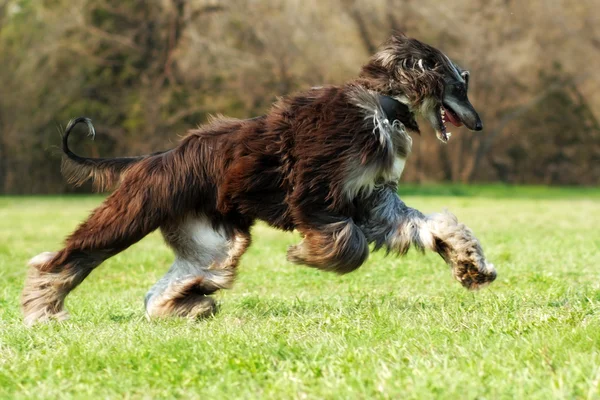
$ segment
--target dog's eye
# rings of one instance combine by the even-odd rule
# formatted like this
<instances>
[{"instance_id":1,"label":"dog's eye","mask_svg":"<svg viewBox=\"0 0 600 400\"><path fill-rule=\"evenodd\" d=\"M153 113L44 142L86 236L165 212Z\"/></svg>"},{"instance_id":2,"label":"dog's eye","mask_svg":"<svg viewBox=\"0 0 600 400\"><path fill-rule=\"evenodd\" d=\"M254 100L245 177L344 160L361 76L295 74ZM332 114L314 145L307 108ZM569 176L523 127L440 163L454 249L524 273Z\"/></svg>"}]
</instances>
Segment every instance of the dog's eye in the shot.
<instances>
[{"instance_id":1,"label":"dog's eye","mask_svg":"<svg viewBox=\"0 0 600 400\"><path fill-rule=\"evenodd\" d=\"M451 93L452 93L456 96L462 97L467 95L467 85L464 83L460 82L456 82L447 86L447 90Z\"/></svg>"}]
</instances>

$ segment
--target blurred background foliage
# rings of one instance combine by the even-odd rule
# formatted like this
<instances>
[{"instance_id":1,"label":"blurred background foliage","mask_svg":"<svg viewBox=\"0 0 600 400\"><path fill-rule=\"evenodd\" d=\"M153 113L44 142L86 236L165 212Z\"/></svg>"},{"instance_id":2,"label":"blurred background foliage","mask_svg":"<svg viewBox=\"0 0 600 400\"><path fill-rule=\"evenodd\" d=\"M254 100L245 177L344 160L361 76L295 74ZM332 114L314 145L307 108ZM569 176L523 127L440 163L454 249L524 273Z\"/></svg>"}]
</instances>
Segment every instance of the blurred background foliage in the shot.
<instances>
[{"instance_id":1,"label":"blurred background foliage","mask_svg":"<svg viewBox=\"0 0 600 400\"><path fill-rule=\"evenodd\" d=\"M59 127L75 116L91 116L99 133L96 143L81 135L73 135L74 148L89 156L135 155L173 147L186 130L203 123L210 113L244 118L264 114L276 97L317 85L341 83L356 76L363 62L396 29L440 48L472 73L471 99L481 114L486 129L479 134L456 128L449 145L440 144L425 123L421 137L415 137L413 153L402 179L412 182L503 182L519 184L590 185L600 183L600 6L597 0L450 0L443 2L435 0L156 0L0 0L0 193L60 193L78 190L68 186L60 176Z\"/></svg>"}]
</instances>

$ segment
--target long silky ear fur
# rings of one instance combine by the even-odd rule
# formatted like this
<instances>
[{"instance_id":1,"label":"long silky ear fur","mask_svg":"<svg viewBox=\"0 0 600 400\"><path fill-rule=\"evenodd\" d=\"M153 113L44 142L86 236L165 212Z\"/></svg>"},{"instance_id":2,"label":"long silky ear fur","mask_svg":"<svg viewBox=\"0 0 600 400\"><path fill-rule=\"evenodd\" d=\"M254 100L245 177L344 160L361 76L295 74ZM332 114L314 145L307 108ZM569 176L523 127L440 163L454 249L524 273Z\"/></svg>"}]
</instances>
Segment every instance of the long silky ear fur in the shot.
<instances>
[{"instance_id":1,"label":"long silky ear fur","mask_svg":"<svg viewBox=\"0 0 600 400\"><path fill-rule=\"evenodd\" d=\"M85 117L79 117L69 121L62 139L62 149L64 154L61 166L61 171L69 183L76 186L80 186L87 181L92 179L94 189L98 191L104 191L116 186L127 169L134 164L148 157L148 155L132 157L110 158L94 158L82 157L72 152L68 145L68 138L73 128L79 123L84 123L88 126L89 134L93 139L95 136L95 130L90 119ZM159 152L151 155L163 154Z\"/></svg>"},{"instance_id":2,"label":"long silky ear fur","mask_svg":"<svg viewBox=\"0 0 600 400\"><path fill-rule=\"evenodd\" d=\"M397 95L398 87L391 91L391 86L401 86L403 95L409 98L414 106L418 106L428 97L441 98L444 86L443 77L445 73L450 67L450 61L442 52L435 48L396 31L381 47L379 51L373 55L369 62L363 66L360 77L370 81L369 86L382 93L389 91L388 95Z\"/></svg>"}]
</instances>

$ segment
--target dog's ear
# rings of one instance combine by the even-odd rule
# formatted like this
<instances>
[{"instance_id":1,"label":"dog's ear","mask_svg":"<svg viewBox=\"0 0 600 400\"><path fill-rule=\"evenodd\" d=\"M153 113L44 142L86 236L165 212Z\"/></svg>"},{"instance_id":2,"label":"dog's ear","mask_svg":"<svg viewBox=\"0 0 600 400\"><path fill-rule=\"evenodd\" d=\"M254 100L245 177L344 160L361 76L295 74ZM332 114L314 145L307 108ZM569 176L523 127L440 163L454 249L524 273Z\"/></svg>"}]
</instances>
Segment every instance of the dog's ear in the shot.
<instances>
[{"instance_id":1,"label":"dog's ear","mask_svg":"<svg viewBox=\"0 0 600 400\"><path fill-rule=\"evenodd\" d=\"M468 91L469 82L470 72L468 71L464 71L462 72L461 73L461 77L464 79L466 88Z\"/></svg>"}]
</instances>

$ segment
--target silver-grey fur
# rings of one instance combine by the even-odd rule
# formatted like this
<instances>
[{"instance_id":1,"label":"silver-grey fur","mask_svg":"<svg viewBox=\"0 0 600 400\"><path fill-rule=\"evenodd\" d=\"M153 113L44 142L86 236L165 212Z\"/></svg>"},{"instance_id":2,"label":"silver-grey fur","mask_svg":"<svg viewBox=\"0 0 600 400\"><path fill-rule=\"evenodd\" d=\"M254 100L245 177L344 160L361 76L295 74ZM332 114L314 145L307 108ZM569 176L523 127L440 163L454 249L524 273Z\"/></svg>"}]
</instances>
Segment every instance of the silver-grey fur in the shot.
<instances>
[{"instance_id":1,"label":"silver-grey fur","mask_svg":"<svg viewBox=\"0 0 600 400\"><path fill-rule=\"evenodd\" d=\"M370 195L373 191L377 182L397 182L400 178L403 171L406 159L412 151L412 139L402 123L398 120L390 121L386 115L379 100L379 96L376 92L357 86L350 96L353 103L363 111L366 126L374 125L373 134L377 137L380 144L388 153L388 157L395 160L391 168L382 168L380 164L375 164L366 166L360 165L359 160L354 160L347 168L347 177L344 187L346 195L350 200L358 196L364 197Z\"/></svg>"},{"instance_id":2,"label":"silver-grey fur","mask_svg":"<svg viewBox=\"0 0 600 400\"><path fill-rule=\"evenodd\" d=\"M390 252L394 252L402 255L408 251L411 245L421 251L428 249L439 253L452 269L454 277L466 287L471 288L477 288L494 280L496 276L496 272L492 264L487 263L482 248L470 229L457 221L455 216L447 212L427 216L415 209L409 207L396 195L396 185L392 182L375 189L369 198L368 214L364 216L359 225L370 243L374 243L376 249L384 247Z\"/></svg>"},{"instance_id":3,"label":"silver-grey fur","mask_svg":"<svg viewBox=\"0 0 600 400\"><path fill-rule=\"evenodd\" d=\"M190 216L181 222L173 224L162 229L163 235L168 245L174 250L176 257L174 263L166 274L148 292L145 299L146 312L149 317L158 317L172 315L179 315L194 318L207 316L215 312L216 308L215 302L209 295L220 289L229 288L232 284L235 277L237 264L241 255L249 245L250 241L248 236L241 234L228 235L224 230L213 226L205 216Z\"/></svg>"}]
</instances>

